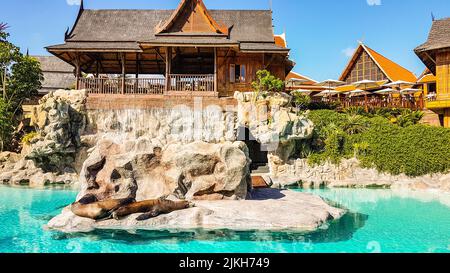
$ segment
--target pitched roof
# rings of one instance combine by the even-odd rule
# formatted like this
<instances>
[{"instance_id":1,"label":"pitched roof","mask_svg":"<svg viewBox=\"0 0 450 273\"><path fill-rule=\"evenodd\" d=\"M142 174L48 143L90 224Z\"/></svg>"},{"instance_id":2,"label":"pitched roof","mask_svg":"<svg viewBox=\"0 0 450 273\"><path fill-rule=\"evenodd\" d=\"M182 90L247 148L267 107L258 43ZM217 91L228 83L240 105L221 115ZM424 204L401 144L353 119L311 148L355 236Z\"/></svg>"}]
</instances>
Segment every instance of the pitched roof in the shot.
<instances>
[{"instance_id":1,"label":"pitched roof","mask_svg":"<svg viewBox=\"0 0 450 273\"><path fill-rule=\"evenodd\" d=\"M305 80L309 81L301 84L314 84L318 83L317 81L301 74L295 72L291 72L286 76L286 80L293 79L298 79Z\"/></svg>"},{"instance_id":2,"label":"pitched roof","mask_svg":"<svg viewBox=\"0 0 450 273\"><path fill-rule=\"evenodd\" d=\"M391 82L402 80L412 82L417 82L417 77L410 71L389 59L372 49L365 45L361 43L357 49L354 54L349 63L341 75L340 80L344 80L345 78L350 72L354 62L356 61L358 56L360 55L362 51L366 51L367 53L376 64Z\"/></svg>"},{"instance_id":3,"label":"pitched roof","mask_svg":"<svg viewBox=\"0 0 450 273\"><path fill-rule=\"evenodd\" d=\"M436 68L435 51L441 49L450 48L450 18L447 18L439 20L434 20L427 41L423 44L419 46L414 50L416 54L422 61L430 71L434 74L436 73Z\"/></svg>"},{"instance_id":4,"label":"pitched roof","mask_svg":"<svg viewBox=\"0 0 450 273\"><path fill-rule=\"evenodd\" d=\"M420 52L438 49L446 48L450 48L450 18L444 18L446 19L437 20L433 21L433 22L428 38L426 42L415 49L415 53Z\"/></svg>"},{"instance_id":5,"label":"pitched roof","mask_svg":"<svg viewBox=\"0 0 450 273\"><path fill-rule=\"evenodd\" d=\"M41 65L41 70L44 72L60 72L73 73L74 67L65 62L58 58L53 56L31 56L39 61Z\"/></svg>"},{"instance_id":6,"label":"pitched roof","mask_svg":"<svg viewBox=\"0 0 450 273\"><path fill-rule=\"evenodd\" d=\"M70 88L75 82L75 77L73 73L74 68L70 65L58 58L53 56L31 56L38 60L41 64L41 69L43 73L44 79L42 87L39 91L40 94L44 94L54 90Z\"/></svg>"},{"instance_id":7,"label":"pitched roof","mask_svg":"<svg viewBox=\"0 0 450 273\"><path fill-rule=\"evenodd\" d=\"M66 44L46 47L51 51L73 48L85 49L89 46L100 47L105 44L109 47L115 45L109 43L120 43L121 49L136 50L140 43L155 44L179 43L184 44L202 42L206 44L219 45L227 44L234 45L241 43L253 43L261 45L260 50L266 50L267 46L271 50L283 47L274 48L275 44L272 21L272 12L268 10L208 10L209 16L221 24L229 27L228 36L220 35L207 37L199 37L205 40L198 39L188 33L178 33L170 35L159 35L157 27L175 15L177 10L89 10L81 9L77 19L71 31L65 39ZM284 53L290 50L284 48ZM194 35L199 36L199 32ZM83 43L92 43L83 45Z\"/></svg>"},{"instance_id":8,"label":"pitched roof","mask_svg":"<svg viewBox=\"0 0 450 273\"><path fill-rule=\"evenodd\" d=\"M425 83L436 82L436 75L435 77L427 67L420 76L418 80L417 79L417 83Z\"/></svg>"},{"instance_id":9,"label":"pitched roof","mask_svg":"<svg viewBox=\"0 0 450 273\"><path fill-rule=\"evenodd\" d=\"M194 0L182 0L179 5L177 9L173 12L170 18L166 20L166 22L162 25L158 25L155 33L160 34L164 32L170 32L170 28L176 23L177 19L183 17L186 6L187 8L191 3L191 8L190 15L195 12L195 9L199 11L200 16L209 27L216 33L224 34L228 34L228 27L224 25L219 23L213 18L204 4L202 0L197 0L193 3Z\"/></svg>"}]
</instances>

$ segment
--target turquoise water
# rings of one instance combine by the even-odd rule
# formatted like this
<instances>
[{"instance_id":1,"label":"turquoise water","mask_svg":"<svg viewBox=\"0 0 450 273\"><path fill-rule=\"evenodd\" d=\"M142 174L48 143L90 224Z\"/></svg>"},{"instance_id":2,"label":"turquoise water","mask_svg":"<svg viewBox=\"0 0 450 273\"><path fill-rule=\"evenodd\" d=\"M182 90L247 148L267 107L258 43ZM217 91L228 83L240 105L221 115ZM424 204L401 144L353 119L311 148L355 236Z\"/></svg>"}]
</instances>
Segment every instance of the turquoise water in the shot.
<instances>
[{"instance_id":1,"label":"turquoise water","mask_svg":"<svg viewBox=\"0 0 450 273\"><path fill-rule=\"evenodd\" d=\"M194 230L181 232L171 231L150 232L146 231L99 231L83 234L63 234L58 232L46 231L42 227L65 206L73 201L77 193L69 190L15 188L0 186L0 253L9 253L52 253L81 252L124 253L225 252L263 252L287 253L318 252L323 253L362 252L450 252L450 205L449 196L429 193L408 193L385 190L363 190L345 189L317 190L312 192L350 209L350 213L340 220L329 224L329 227L308 235L292 232L241 232L225 230L217 231Z\"/></svg>"}]
</instances>

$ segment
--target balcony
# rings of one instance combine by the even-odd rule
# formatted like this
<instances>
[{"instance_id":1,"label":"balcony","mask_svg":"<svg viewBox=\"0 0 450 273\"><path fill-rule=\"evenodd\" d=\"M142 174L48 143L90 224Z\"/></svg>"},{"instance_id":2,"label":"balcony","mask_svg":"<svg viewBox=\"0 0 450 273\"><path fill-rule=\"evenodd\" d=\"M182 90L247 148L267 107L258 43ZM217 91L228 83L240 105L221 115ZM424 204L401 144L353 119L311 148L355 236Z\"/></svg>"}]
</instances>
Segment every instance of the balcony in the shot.
<instances>
[{"instance_id":1,"label":"balcony","mask_svg":"<svg viewBox=\"0 0 450 273\"><path fill-rule=\"evenodd\" d=\"M90 96L140 96L153 97L176 96L190 96L217 97L215 75L213 74L198 75L176 74L171 74L167 77L147 78L79 78L79 89L83 89L87 90Z\"/></svg>"},{"instance_id":2,"label":"balcony","mask_svg":"<svg viewBox=\"0 0 450 273\"><path fill-rule=\"evenodd\" d=\"M435 109L450 108L450 94L439 94L439 93L434 96L429 96L426 101L426 108L431 109Z\"/></svg>"}]
</instances>

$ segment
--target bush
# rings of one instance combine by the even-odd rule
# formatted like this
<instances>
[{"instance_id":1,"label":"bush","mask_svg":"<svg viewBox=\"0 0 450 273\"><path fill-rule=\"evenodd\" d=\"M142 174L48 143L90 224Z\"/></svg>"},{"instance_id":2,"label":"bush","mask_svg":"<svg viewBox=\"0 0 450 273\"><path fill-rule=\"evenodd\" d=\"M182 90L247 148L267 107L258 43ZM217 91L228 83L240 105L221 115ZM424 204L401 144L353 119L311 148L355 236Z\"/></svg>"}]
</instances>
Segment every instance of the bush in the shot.
<instances>
[{"instance_id":1,"label":"bush","mask_svg":"<svg viewBox=\"0 0 450 273\"><path fill-rule=\"evenodd\" d=\"M14 132L14 127L13 114L10 108L11 108L9 104L7 104L1 97L0 99L0 152L3 152L7 147L8 149L8 145L11 141L13 132Z\"/></svg>"},{"instance_id":2,"label":"bush","mask_svg":"<svg viewBox=\"0 0 450 273\"><path fill-rule=\"evenodd\" d=\"M21 143L23 144L27 144L29 145L33 139L37 137L38 135L38 133L36 132L31 132L27 134L22 137Z\"/></svg>"},{"instance_id":3,"label":"bush","mask_svg":"<svg viewBox=\"0 0 450 273\"><path fill-rule=\"evenodd\" d=\"M411 177L437 173L444 173L450 171L450 129L415 124L421 117L421 112L403 111L399 117L406 120L393 124L385 117L388 115L368 117L359 115L352 116L328 110L310 111L309 117L315 125L314 135L311 143L313 152L308 158L309 164L318 164L328 160L337 164L341 159L356 156L361 162L364 167L374 167L381 172L397 175L403 173Z\"/></svg>"}]
</instances>

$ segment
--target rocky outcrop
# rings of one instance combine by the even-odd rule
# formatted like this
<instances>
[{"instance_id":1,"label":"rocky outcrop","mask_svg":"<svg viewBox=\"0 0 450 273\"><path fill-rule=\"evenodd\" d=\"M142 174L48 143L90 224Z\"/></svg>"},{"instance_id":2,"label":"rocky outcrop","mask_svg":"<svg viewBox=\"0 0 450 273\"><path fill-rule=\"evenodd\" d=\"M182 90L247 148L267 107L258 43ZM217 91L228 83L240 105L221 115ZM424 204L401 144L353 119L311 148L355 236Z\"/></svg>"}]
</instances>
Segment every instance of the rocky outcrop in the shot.
<instances>
[{"instance_id":1,"label":"rocky outcrop","mask_svg":"<svg viewBox=\"0 0 450 273\"><path fill-rule=\"evenodd\" d=\"M295 185L299 185L305 188L334 187L365 188L380 188L425 190L426 189L438 189L444 191L450 191L450 174L446 174L430 175L418 177L409 177L405 175L393 175L379 172L373 168L362 168L359 161L356 158L343 160L338 166L328 162L318 165L310 166L306 159L302 159L292 160L289 164L285 164L277 169L277 175L272 177L274 183L274 187L283 187Z\"/></svg>"},{"instance_id":2,"label":"rocky outcrop","mask_svg":"<svg viewBox=\"0 0 450 273\"><path fill-rule=\"evenodd\" d=\"M71 91L60 90L50 93L42 98L38 107L35 108L31 124L37 128L38 136L31 140L30 144L25 146L21 155L9 156L7 160L0 159L0 183L18 185L28 185L32 187L38 187L53 184L71 184L77 182L78 178L76 167L76 162L84 159L80 157L80 153L83 149L80 136L84 132L86 124L86 114L85 110L86 92L82 91Z\"/></svg>"},{"instance_id":3,"label":"rocky outcrop","mask_svg":"<svg viewBox=\"0 0 450 273\"><path fill-rule=\"evenodd\" d=\"M83 91L67 91L61 90L50 93L42 98L37 108L32 121L38 128L39 135L31 142L30 152L26 155L26 159L32 160L36 166L47 172L67 172L67 168L73 168L77 151L81 146L81 142L80 137L86 126L86 118L85 103L87 94Z\"/></svg>"},{"instance_id":4,"label":"rocky outcrop","mask_svg":"<svg viewBox=\"0 0 450 273\"><path fill-rule=\"evenodd\" d=\"M323 201L320 197L304 193L289 191L281 191L273 189L253 190L250 199L237 201L224 200L220 201L195 201L195 208L177 211L144 221L135 221L136 215L132 215L119 221L114 220L96 221L75 216L68 208L64 209L63 213L50 221L47 228L68 232L87 232L96 229L141 229L145 230L164 229L190 229L203 228L207 229L260 230L291 230L307 232L316 230L328 221L340 218L346 211L332 207Z\"/></svg>"},{"instance_id":5,"label":"rocky outcrop","mask_svg":"<svg viewBox=\"0 0 450 273\"><path fill-rule=\"evenodd\" d=\"M83 167L80 175L81 189L79 198L87 194L93 194L100 200L125 198L132 197L139 201L154 199L172 195L181 199L197 200L201 199L214 200L229 199L233 200L246 198L247 192L251 187L249 168L246 146L241 142L217 144L210 144L203 142L195 142L188 144L172 144L164 147L154 146L149 146L144 149L135 149L139 142L130 140L125 144L121 145L109 140L101 140L91 152Z\"/></svg>"}]
</instances>

